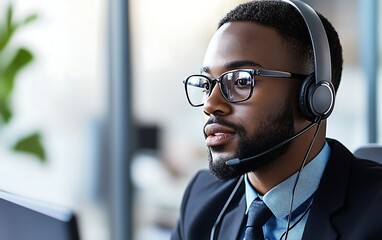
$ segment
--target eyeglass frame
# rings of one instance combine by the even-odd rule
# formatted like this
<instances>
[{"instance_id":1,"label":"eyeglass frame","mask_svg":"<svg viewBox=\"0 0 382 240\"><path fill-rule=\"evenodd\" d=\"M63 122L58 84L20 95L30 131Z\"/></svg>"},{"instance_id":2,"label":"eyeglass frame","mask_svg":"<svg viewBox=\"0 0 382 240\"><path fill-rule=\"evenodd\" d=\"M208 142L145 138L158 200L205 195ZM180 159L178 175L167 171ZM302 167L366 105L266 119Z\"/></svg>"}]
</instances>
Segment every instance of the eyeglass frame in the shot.
<instances>
[{"instance_id":1,"label":"eyeglass frame","mask_svg":"<svg viewBox=\"0 0 382 240\"><path fill-rule=\"evenodd\" d=\"M251 98L256 81L255 76L269 77L278 78L285 78L304 79L310 75L289 72L276 70L256 69L236 69L234 70L227 71L223 73L218 77L214 79L202 74L193 74L186 77L183 81L185 87L185 91L187 99L191 106L195 107L199 107L204 105L204 103L198 104L193 104L190 99L187 89L187 84L188 80L192 77L203 77L207 79L211 87L208 97L210 97L213 89L216 84L212 83L217 82L219 86L220 92L225 100L230 103L237 103L246 101ZM251 89L249 95L245 98L241 100L232 101L228 99L223 92L221 85L221 80L224 75L234 72L239 72L242 71L249 73L251 76Z\"/></svg>"}]
</instances>

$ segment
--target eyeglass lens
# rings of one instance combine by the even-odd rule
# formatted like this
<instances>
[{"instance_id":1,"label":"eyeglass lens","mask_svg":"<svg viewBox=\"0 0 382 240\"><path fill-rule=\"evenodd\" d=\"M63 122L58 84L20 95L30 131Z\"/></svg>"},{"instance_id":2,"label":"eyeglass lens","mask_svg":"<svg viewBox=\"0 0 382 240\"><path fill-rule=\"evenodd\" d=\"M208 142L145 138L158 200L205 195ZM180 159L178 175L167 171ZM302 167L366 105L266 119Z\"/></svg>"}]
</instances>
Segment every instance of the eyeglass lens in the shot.
<instances>
[{"instance_id":1,"label":"eyeglass lens","mask_svg":"<svg viewBox=\"0 0 382 240\"><path fill-rule=\"evenodd\" d=\"M219 82L221 92L225 99L230 102L236 102L246 100L250 96L252 89L252 77L250 72L244 71L232 71L224 74L215 80L211 80L205 76L201 75L193 75L187 78L186 83L186 90L188 98L190 102L193 106L202 106L209 96L214 86L214 82Z\"/></svg>"}]
</instances>

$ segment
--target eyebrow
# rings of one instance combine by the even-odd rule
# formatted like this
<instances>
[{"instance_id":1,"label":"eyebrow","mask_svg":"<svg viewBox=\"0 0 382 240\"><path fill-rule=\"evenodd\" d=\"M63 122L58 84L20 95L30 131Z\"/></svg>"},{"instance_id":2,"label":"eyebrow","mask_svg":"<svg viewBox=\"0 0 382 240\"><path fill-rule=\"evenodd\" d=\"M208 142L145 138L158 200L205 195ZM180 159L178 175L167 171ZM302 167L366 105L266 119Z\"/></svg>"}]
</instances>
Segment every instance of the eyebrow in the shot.
<instances>
[{"instance_id":1,"label":"eyebrow","mask_svg":"<svg viewBox=\"0 0 382 240\"><path fill-rule=\"evenodd\" d=\"M230 69L233 69L247 66L254 67L263 67L258 63L254 62L250 60L237 60L239 61L234 61L224 64L224 68L232 70ZM207 66L205 66L200 69L201 73L210 73L210 68Z\"/></svg>"}]
</instances>

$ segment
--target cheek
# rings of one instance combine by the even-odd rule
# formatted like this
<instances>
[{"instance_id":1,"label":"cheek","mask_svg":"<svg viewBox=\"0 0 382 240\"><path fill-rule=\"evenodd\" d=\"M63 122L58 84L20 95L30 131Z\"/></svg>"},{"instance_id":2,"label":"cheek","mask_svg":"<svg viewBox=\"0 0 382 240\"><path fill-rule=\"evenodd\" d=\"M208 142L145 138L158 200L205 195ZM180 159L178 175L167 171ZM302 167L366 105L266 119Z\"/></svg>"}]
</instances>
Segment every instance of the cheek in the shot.
<instances>
[{"instance_id":1,"label":"cheek","mask_svg":"<svg viewBox=\"0 0 382 240\"><path fill-rule=\"evenodd\" d=\"M276 108L285 104L285 101L288 101L288 97L291 90L289 84L284 84L283 80L278 81L273 79L267 82L265 81L260 83L255 86L252 97L251 97L250 101L257 106L257 108L261 109L266 112L270 112Z\"/></svg>"},{"instance_id":2,"label":"cheek","mask_svg":"<svg viewBox=\"0 0 382 240\"><path fill-rule=\"evenodd\" d=\"M237 124L241 125L245 130L247 135L253 135L256 131L259 125L267 118L267 114L263 107L261 107L261 104L256 104L252 103L247 106L242 105L236 109L236 116L240 116L236 119Z\"/></svg>"},{"instance_id":3,"label":"cheek","mask_svg":"<svg viewBox=\"0 0 382 240\"><path fill-rule=\"evenodd\" d=\"M254 98L242 105L236 109L237 116L240 116L240 123L246 130L249 135L253 135L257 131L259 126L262 125L280 113L285 107L285 102L290 100L286 98L276 94L268 94L271 96L265 96L261 98L258 96L261 94L257 94L257 96L253 96Z\"/></svg>"}]
</instances>

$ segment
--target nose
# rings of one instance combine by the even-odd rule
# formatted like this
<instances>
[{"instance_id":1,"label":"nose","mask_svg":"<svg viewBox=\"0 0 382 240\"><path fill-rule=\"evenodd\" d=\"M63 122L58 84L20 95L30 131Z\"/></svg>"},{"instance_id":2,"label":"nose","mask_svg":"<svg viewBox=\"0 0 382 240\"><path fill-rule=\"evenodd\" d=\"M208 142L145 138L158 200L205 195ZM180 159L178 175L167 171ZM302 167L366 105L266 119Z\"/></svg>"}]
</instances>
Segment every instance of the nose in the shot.
<instances>
[{"instance_id":1,"label":"nose","mask_svg":"<svg viewBox=\"0 0 382 240\"><path fill-rule=\"evenodd\" d=\"M226 101L221 92L219 84L216 84L211 93L204 103L203 108L204 113L209 116L210 115L226 115L230 113L231 109L231 105L232 104L227 101Z\"/></svg>"}]
</instances>

